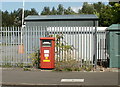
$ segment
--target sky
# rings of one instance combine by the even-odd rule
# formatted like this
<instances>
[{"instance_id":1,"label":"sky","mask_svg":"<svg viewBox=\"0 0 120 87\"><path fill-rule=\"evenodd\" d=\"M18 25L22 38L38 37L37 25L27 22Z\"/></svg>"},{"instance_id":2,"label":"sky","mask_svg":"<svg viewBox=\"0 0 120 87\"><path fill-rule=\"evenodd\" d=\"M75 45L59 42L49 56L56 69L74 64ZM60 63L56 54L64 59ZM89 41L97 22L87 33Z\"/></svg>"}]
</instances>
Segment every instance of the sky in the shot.
<instances>
[{"instance_id":1,"label":"sky","mask_svg":"<svg viewBox=\"0 0 120 87\"><path fill-rule=\"evenodd\" d=\"M34 8L36 9L38 13L42 13L41 12L45 6L49 6L50 8L51 10L52 8L53 7L58 8L56 7L60 4L61 4L65 7L63 8L68 8L69 6L76 12L77 12L79 8L80 10L83 4L83 2L26 2L23 4L25 4L24 8L27 10L31 10L29 9ZM19 8L22 8L22 4L24 3L21 2L4 2L0 3L1 5L2 3L2 9L1 7L2 11L6 11L7 10L9 12L16 10ZM108 4L108 2L104 2L102 3ZM89 2L87 3L91 3L93 2Z\"/></svg>"}]
</instances>

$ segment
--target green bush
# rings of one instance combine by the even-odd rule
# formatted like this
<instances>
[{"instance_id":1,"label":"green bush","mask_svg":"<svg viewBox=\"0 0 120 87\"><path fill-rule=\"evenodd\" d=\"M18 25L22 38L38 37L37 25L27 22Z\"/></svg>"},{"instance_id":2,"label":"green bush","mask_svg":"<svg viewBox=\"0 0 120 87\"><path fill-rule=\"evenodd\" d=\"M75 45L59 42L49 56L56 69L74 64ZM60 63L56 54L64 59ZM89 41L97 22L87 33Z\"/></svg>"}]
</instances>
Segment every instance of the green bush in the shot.
<instances>
[{"instance_id":1,"label":"green bush","mask_svg":"<svg viewBox=\"0 0 120 87\"><path fill-rule=\"evenodd\" d=\"M73 60L69 60L67 61L60 61L56 62L55 67L56 68L53 70L57 71L89 71L93 70L93 65L84 65L84 62L82 66L80 66L80 61Z\"/></svg>"},{"instance_id":2,"label":"green bush","mask_svg":"<svg viewBox=\"0 0 120 87\"><path fill-rule=\"evenodd\" d=\"M80 71L80 68L78 62L75 60L69 60L67 61L62 61L56 62L55 67L55 71Z\"/></svg>"},{"instance_id":3,"label":"green bush","mask_svg":"<svg viewBox=\"0 0 120 87\"><path fill-rule=\"evenodd\" d=\"M37 52L36 50L33 54L32 52L29 57L32 61L32 66L36 68L39 68L39 64L40 60L39 49Z\"/></svg>"}]
</instances>

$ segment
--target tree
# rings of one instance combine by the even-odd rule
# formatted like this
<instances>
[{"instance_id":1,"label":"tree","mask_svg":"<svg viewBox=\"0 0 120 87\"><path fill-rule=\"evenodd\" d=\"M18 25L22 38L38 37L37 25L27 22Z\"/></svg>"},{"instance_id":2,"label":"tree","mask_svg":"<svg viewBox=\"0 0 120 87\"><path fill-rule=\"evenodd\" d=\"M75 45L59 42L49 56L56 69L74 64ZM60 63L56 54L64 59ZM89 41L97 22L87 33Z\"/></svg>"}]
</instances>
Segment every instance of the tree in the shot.
<instances>
[{"instance_id":1,"label":"tree","mask_svg":"<svg viewBox=\"0 0 120 87\"><path fill-rule=\"evenodd\" d=\"M14 10L13 12L9 13L8 11L2 12L2 26L21 26L22 14L22 8L17 9L19 10ZM24 10L24 11L25 16L23 17L27 17L29 15L38 15L38 12L33 8L30 9L32 10Z\"/></svg>"},{"instance_id":2,"label":"tree","mask_svg":"<svg viewBox=\"0 0 120 87\"><path fill-rule=\"evenodd\" d=\"M51 15L57 15L57 11L54 6L51 11Z\"/></svg>"},{"instance_id":3,"label":"tree","mask_svg":"<svg viewBox=\"0 0 120 87\"><path fill-rule=\"evenodd\" d=\"M63 15L64 13L64 8L62 4L59 4L57 10L57 14L59 15Z\"/></svg>"},{"instance_id":4,"label":"tree","mask_svg":"<svg viewBox=\"0 0 120 87\"><path fill-rule=\"evenodd\" d=\"M111 9L112 11L112 19L114 24L120 24L120 3L116 3L118 2L114 3L114 4Z\"/></svg>"},{"instance_id":5,"label":"tree","mask_svg":"<svg viewBox=\"0 0 120 87\"><path fill-rule=\"evenodd\" d=\"M102 9L100 13L100 18L99 16L100 19L99 24L100 22L100 26L108 26L112 24L112 21L111 16L112 18L111 8L108 4L104 9Z\"/></svg>"},{"instance_id":6,"label":"tree","mask_svg":"<svg viewBox=\"0 0 120 87\"><path fill-rule=\"evenodd\" d=\"M10 15L8 11L4 11L6 12L2 12L2 26L13 26L13 23L14 21Z\"/></svg>"},{"instance_id":7,"label":"tree","mask_svg":"<svg viewBox=\"0 0 120 87\"><path fill-rule=\"evenodd\" d=\"M38 15L38 12L33 8L31 8L30 13L30 15Z\"/></svg>"},{"instance_id":8,"label":"tree","mask_svg":"<svg viewBox=\"0 0 120 87\"><path fill-rule=\"evenodd\" d=\"M96 10L97 13L100 13L101 11L105 6L102 2L97 2L99 3L94 3L93 5L95 10Z\"/></svg>"},{"instance_id":9,"label":"tree","mask_svg":"<svg viewBox=\"0 0 120 87\"><path fill-rule=\"evenodd\" d=\"M70 6L69 8L68 6L68 9L64 9L64 14L67 15L71 14L75 14L75 13Z\"/></svg>"},{"instance_id":10,"label":"tree","mask_svg":"<svg viewBox=\"0 0 120 87\"><path fill-rule=\"evenodd\" d=\"M42 10L41 15L50 15L50 8L48 7L44 7L43 12Z\"/></svg>"},{"instance_id":11,"label":"tree","mask_svg":"<svg viewBox=\"0 0 120 87\"><path fill-rule=\"evenodd\" d=\"M114 2L110 3L110 5L105 6L105 8L101 10L100 15L99 19L100 17L100 26L110 26L111 24L115 24L120 23L120 15L119 17L120 11L120 4L116 2L117 3Z\"/></svg>"},{"instance_id":12,"label":"tree","mask_svg":"<svg viewBox=\"0 0 120 87\"><path fill-rule=\"evenodd\" d=\"M79 9L78 12L78 14L83 14L81 9Z\"/></svg>"},{"instance_id":13,"label":"tree","mask_svg":"<svg viewBox=\"0 0 120 87\"><path fill-rule=\"evenodd\" d=\"M96 11L95 10L92 4L87 4L89 3L85 2L84 1L82 9L82 13L87 14L92 14Z\"/></svg>"}]
</instances>

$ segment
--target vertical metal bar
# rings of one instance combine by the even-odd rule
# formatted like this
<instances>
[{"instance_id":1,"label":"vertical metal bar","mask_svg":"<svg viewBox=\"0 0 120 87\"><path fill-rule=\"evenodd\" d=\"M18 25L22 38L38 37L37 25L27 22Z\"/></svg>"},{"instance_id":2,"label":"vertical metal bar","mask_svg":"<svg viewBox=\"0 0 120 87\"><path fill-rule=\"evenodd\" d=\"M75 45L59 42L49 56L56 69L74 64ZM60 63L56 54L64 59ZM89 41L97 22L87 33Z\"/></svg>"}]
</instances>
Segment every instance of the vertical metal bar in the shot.
<instances>
[{"instance_id":1,"label":"vertical metal bar","mask_svg":"<svg viewBox=\"0 0 120 87\"><path fill-rule=\"evenodd\" d=\"M37 32L38 26L36 26L35 33L35 47L38 51L38 47L39 48L37 43L39 40L39 38L37 38Z\"/></svg>"},{"instance_id":2,"label":"vertical metal bar","mask_svg":"<svg viewBox=\"0 0 120 87\"><path fill-rule=\"evenodd\" d=\"M101 31L101 63L103 58L104 58L103 53L103 42L104 44L103 35Z\"/></svg>"},{"instance_id":3,"label":"vertical metal bar","mask_svg":"<svg viewBox=\"0 0 120 87\"><path fill-rule=\"evenodd\" d=\"M73 49L73 58L72 59L76 58L75 57L75 47L74 49L75 41L75 32L74 31L75 27L73 25L72 35L73 33L73 41L72 45Z\"/></svg>"},{"instance_id":4,"label":"vertical metal bar","mask_svg":"<svg viewBox=\"0 0 120 87\"><path fill-rule=\"evenodd\" d=\"M83 42L82 40L83 44L83 50L82 48L83 52L83 64L86 64L85 63L85 27L83 25ZM85 65L83 65L83 66L84 66Z\"/></svg>"},{"instance_id":5,"label":"vertical metal bar","mask_svg":"<svg viewBox=\"0 0 120 87\"><path fill-rule=\"evenodd\" d=\"M9 46L11 47L9 47L10 51L10 61L12 61L12 31L13 33L12 28L11 26L9 31L10 33L10 42Z\"/></svg>"},{"instance_id":6,"label":"vertical metal bar","mask_svg":"<svg viewBox=\"0 0 120 87\"><path fill-rule=\"evenodd\" d=\"M30 28L31 27L27 26L28 38L27 42L28 40L28 45L27 43L28 47L27 45L28 51L28 56L30 53L30 48L29 50L30 41L29 43L30 35ZM27 62L29 62L29 58L27 58Z\"/></svg>"},{"instance_id":7,"label":"vertical metal bar","mask_svg":"<svg viewBox=\"0 0 120 87\"><path fill-rule=\"evenodd\" d=\"M26 67L28 63L27 62L27 57L28 59L27 52L27 43L28 45L27 40L27 32L28 34L26 27L24 29L25 39L24 37L25 41L25 47L24 45L25 53L25 58L26 56L25 61L25 65Z\"/></svg>"},{"instance_id":8,"label":"vertical metal bar","mask_svg":"<svg viewBox=\"0 0 120 87\"><path fill-rule=\"evenodd\" d=\"M6 34L5 32L6 36L6 41L5 39L6 43L5 52L5 61L6 63L4 64L8 64L9 59L8 61L7 56L7 26L6 28Z\"/></svg>"},{"instance_id":9,"label":"vertical metal bar","mask_svg":"<svg viewBox=\"0 0 120 87\"><path fill-rule=\"evenodd\" d=\"M105 55L104 51L105 45L104 33L102 30L102 34L103 38L102 36L103 40L103 49L102 47L103 53L102 51L103 55L103 60L106 61L105 59Z\"/></svg>"},{"instance_id":10,"label":"vertical metal bar","mask_svg":"<svg viewBox=\"0 0 120 87\"><path fill-rule=\"evenodd\" d=\"M12 59L11 63L13 66L14 58L14 49L13 51L14 45L14 27L12 27L12 32L13 30L12 35L12 49L11 47L12 53Z\"/></svg>"},{"instance_id":11,"label":"vertical metal bar","mask_svg":"<svg viewBox=\"0 0 120 87\"><path fill-rule=\"evenodd\" d=\"M4 31L2 26L1 29L1 48L3 52L3 43L4 45L3 41ZM1 52L2 56L1 54L2 58L2 67L4 63L3 57L4 59L4 54L5 53Z\"/></svg>"},{"instance_id":12,"label":"vertical metal bar","mask_svg":"<svg viewBox=\"0 0 120 87\"><path fill-rule=\"evenodd\" d=\"M92 51L90 50L91 44L90 40L91 34L91 28L90 30L91 26L89 26L89 31L88 29L89 33L88 37L89 35L89 41L88 39L89 43L89 47L88 45L89 49L89 55L88 53L89 57L88 55L89 59L89 65L91 65L90 52Z\"/></svg>"},{"instance_id":13,"label":"vertical metal bar","mask_svg":"<svg viewBox=\"0 0 120 87\"><path fill-rule=\"evenodd\" d=\"M74 44L75 52L75 60L78 60L77 53L77 48L78 50L77 45L78 44L76 44L78 40L77 39L77 35L76 30L77 32L76 28L77 30L76 25L74 30L75 34L75 46Z\"/></svg>"},{"instance_id":14,"label":"vertical metal bar","mask_svg":"<svg viewBox=\"0 0 120 87\"><path fill-rule=\"evenodd\" d=\"M4 38L4 29L5 28L1 27L2 33L2 39L1 37L2 45L2 51L3 49L4 50L4 43L3 44ZM4 65L4 55L5 55L4 51L3 52L2 57L2 65Z\"/></svg>"},{"instance_id":15,"label":"vertical metal bar","mask_svg":"<svg viewBox=\"0 0 120 87\"><path fill-rule=\"evenodd\" d=\"M14 29L14 48L16 48L12 50L14 50L14 56L15 60L14 65L15 66L17 58L16 60L17 57L16 56L17 49L16 51L17 43L16 42L17 38L16 40L17 36L17 31L15 26Z\"/></svg>"},{"instance_id":16,"label":"vertical metal bar","mask_svg":"<svg viewBox=\"0 0 120 87\"><path fill-rule=\"evenodd\" d=\"M45 31L46 27L44 27L44 37L46 37L46 32Z\"/></svg>"},{"instance_id":17,"label":"vertical metal bar","mask_svg":"<svg viewBox=\"0 0 120 87\"><path fill-rule=\"evenodd\" d=\"M6 29L6 45L7 45L6 49L6 53L7 61L8 65L11 65L11 61L9 59L8 48L9 48L8 37L8 27L6 27L7 31Z\"/></svg>"},{"instance_id":18,"label":"vertical metal bar","mask_svg":"<svg viewBox=\"0 0 120 87\"><path fill-rule=\"evenodd\" d=\"M107 67L109 67L108 63L109 61L107 57L107 40L106 39L107 39L106 35L107 37L107 33L108 32L104 31L105 33L105 56L107 64Z\"/></svg>"},{"instance_id":19,"label":"vertical metal bar","mask_svg":"<svg viewBox=\"0 0 120 87\"><path fill-rule=\"evenodd\" d=\"M55 37L55 62L57 62L57 49L56 44L57 46L56 38L55 34L56 36L55 31L55 26L50 26L50 35L54 35L52 36Z\"/></svg>"},{"instance_id":20,"label":"vertical metal bar","mask_svg":"<svg viewBox=\"0 0 120 87\"><path fill-rule=\"evenodd\" d=\"M104 55L104 35L102 30L102 36L101 34L102 40L102 54L101 63L101 67L102 65L103 60L105 60Z\"/></svg>"},{"instance_id":21,"label":"vertical metal bar","mask_svg":"<svg viewBox=\"0 0 120 87\"><path fill-rule=\"evenodd\" d=\"M57 28L58 27L54 26L52 27L52 31L50 32L54 33L54 37L56 37L56 62L58 62L58 43L57 40L58 42L57 35L57 30L56 32Z\"/></svg>"},{"instance_id":22,"label":"vertical metal bar","mask_svg":"<svg viewBox=\"0 0 120 87\"><path fill-rule=\"evenodd\" d=\"M37 51L36 46L35 48L36 44L35 46L36 41L35 34L36 30L36 26L34 26L32 30L33 32L33 39L32 37L33 41L33 51L31 52Z\"/></svg>"},{"instance_id":23,"label":"vertical metal bar","mask_svg":"<svg viewBox=\"0 0 120 87\"><path fill-rule=\"evenodd\" d=\"M94 63L94 28L92 26L92 49L91 47L92 51L92 66Z\"/></svg>"},{"instance_id":24,"label":"vertical metal bar","mask_svg":"<svg viewBox=\"0 0 120 87\"><path fill-rule=\"evenodd\" d=\"M31 41L31 49L30 47L31 50L30 55L33 51L33 35L34 31L33 30L34 26L32 26L30 31L31 35L30 35L32 43Z\"/></svg>"},{"instance_id":25,"label":"vertical metal bar","mask_svg":"<svg viewBox=\"0 0 120 87\"><path fill-rule=\"evenodd\" d=\"M107 62L106 55L106 41L105 36L105 32L103 30L104 38L104 57L106 62Z\"/></svg>"},{"instance_id":26,"label":"vertical metal bar","mask_svg":"<svg viewBox=\"0 0 120 87\"><path fill-rule=\"evenodd\" d=\"M35 47L35 41L36 43L35 38L35 34L36 26L33 26L32 31L32 42L33 40L32 44L33 42L32 53L34 52L37 52L37 49ZM31 62L32 62L32 61L31 60Z\"/></svg>"},{"instance_id":27,"label":"vertical metal bar","mask_svg":"<svg viewBox=\"0 0 120 87\"><path fill-rule=\"evenodd\" d=\"M101 52L101 44L102 46L101 41L101 32L99 32L99 41L100 39L99 43L100 42L99 46L100 56L99 60L100 60L99 62L101 62L101 58L102 57Z\"/></svg>"},{"instance_id":28,"label":"vertical metal bar","mask_svg":"<svg viewBox=\"0 0 120 87\"><path fill-rule=\"evenodd\" d=\"M4 44L3 42L4 36L4 31L2 26L1 29L1 45L2 43L1 48L3 52L4 46L3 48ZM2 53L2 65L4 65L4 53Z\"/></svg>"},{"instance_id":29,"label":"vertical metal bar","mask_svg":"<svg viewBox=\"0 0 120 87\"><path fill-rule=\"evenodd\" d=\"M78 60L76 61L80 62L79 55L79 28L80 27L76 26L77 28L76 32L77 36L77 40L78 40L77 44L78 48L77 46L78 49L78 53L77 56Z\"/></svg>"},{"instance_id":30,"label":"vertical metal bar","mask_svg":"<svg viewBox=\"0 0 120 87\"><path fill-rule=\"evenodd\" d=\"M41 26L38 26L38 36L39 38L42 37ZM39 42L39 46L40 46L40 40L39 40L38 44ZM40 47L39 47L39 48L40 48Z\"/></svg>"},{"instance_id":31,"label":"vertical metal bar","mask_svg":"<svg viewBox=\"0 0 120 87\"><path fill-rule=\"evenodd\" d=\"M32 54L35 50L36 52L35 45L35 31L36 27L34 26L33 25L32 31L32 35L33 47L32 46L33 50L32 48Z\"/></svg>"},{"instance_id":32,"label":"vertical metal bar","mask_svg":"<svg viewBox=\"0 0 120 87\"><path fill-rule=\"evenodd\" d=\"M99 45L100 47L99 42L99 31L97 31L97 43L98 41L97 48L97 58L99 62Z\"/></svg>"},{"instance_id":33,"label":"vertical metal bar","mask_svg":"<svg viewBox=\"0 0 120 87\"><path fill-rule=\"evenodd\" d=\"M72 40L71 42L72 38L72 31L71 26L69 27L68 25L67 30L68 31L66 31L68 35L67 34L67 39L69 35L69 37L68 41L65 42L70 44L67 45L70 45L72 48ZM68 51L68 53L69 57L68 55L70 61L72 58L72 54L71 49L69 53Z\"/></svg>"},{"instance_id":34,"label":"vertical metal bar","mask_svg":"<svg viewBox=\"0 0 120 87\"><path fill-rule=\"evenodd\" d=\"M59 45L58 46L58 53L59 57L58 61L60 61L61 58L60 53L60 37L58 40ZM59 37L60 35L60 25L57 30L58 30L57 33Z\"/></svg>"},{"instance_id":35,"label":"vertical metal bar","mask_svg":"<svg viewBox=\"0 0 120 87\"><path fill-rule=\"evenodd\" d=\"M81 66L82 68L82 64L83 54L83 49L82 51L83 43L82 45L83 41L82 39L83 37L82 25L81 27Z\"/></svg>"},{"instance_id":36,"label":"vertical metal bar","mask_svg":"<svg viewBox=\"0 0 120 87\"><path fill-rule=\"evenodd\" d=\"M34 29L33 31L34 27L33 25L31 28L30 34L31 32L31 37L30 35L31 39L32 42L31 43L31 47L30 50L31 48L31 53L30 54L34 52L33 50L34 48L34 38L33 40L34 33ZM45 33L44 32L44 34L45 34ZM31 60L30 61L31 63Z\"/></svg>"},{"instance_id":37,"label":"vertical metal bar","mask_svg":"<svg viewBox=\"0 0 120 87\"><path fill-rule=\"evenodd\" d=\"M66 46L69 45L69 41L68 43L69 39L68 40L69 32L69 27L68 29L69 26L67 24L66 29L66 34L67 32L66 37ZM66 61L69 61L69 57L70 55L68 49L66 49L66 53L67 51L66 56Z\"/></svg>"},{"instance_id":38,"label":"vertical metal bar","mask_svg":"<svg viewBox=\"0 0 120 87\"><path fill-rule=\"evenodd\" d=\"M62 57L61 61L63 61L64 54L63 51L63 47L64 41L63 43L64 39L63 41L64 37L63 30L64 32L63 28L64 29L62 25L61 31L62 37L62 39L61 43L62 41L61 45L62 49L61 47L62 53Z\"/></svg>"},{"instance_id":39,"label":"vertical metal bar","mask_svg":"<svg viewBox=\"0 0 120 87\"><path fill-rule=\"evenodd\" d=\"M95 69L97 65L97 30L98 22L96 26L95 24L95 29L94 42L94 52L95 64Z\"/></svg>"},{"instance_id":40,"label":"vertical metal bar","mask_svg":"<svg viewBox=\"0 0 120 87\"><path fill-rule=\"evenodd\" d=\"M41 28L40 32L43 32L41 34L43 38L44 36L44 31L42 25Z\"/></svg>"},{"instance_id":41,"label":"vertical metal bar","mask_svg":"<svg viewBox=\"0 0 120 87\"><path fill-rule=\"evenodd\" d=\"M22 38L21 40L22 36L22 28L20 26L20 49L21 51L22 42ZM22 62L22 54L20 52L20 61L19 59L20 63L19 61L20 65Z\"/></svg>"},{"instance_id":42,"label":"vertical metal bar","mask_svg":"<svg viewBox=\"0 0 120 87\"><path fill-rule=\"evenodd\" d=\"M85 59L86 57L86 68L88 66L88 62L87 55L87 46L88 42L87 39L87 35L88 31L87 30L87 25L86 28L86 35L85 33L86 37L85 35L86 42L85 45L86 43L85 49L86 47L85 55L86 53L85 57L86 55Z\"/></svg>"},{"instance_id":43,"label":"vertical metal bar","mask_svg":"<svg viewBox=\"0 0 120 87\"><path fill-rule=\"evenodd\" d=\"M1 37L2 33L1 26L0 27L0 42L1 40L0 44L0 48L1 52L0 53L0 67L2 64L2 35Z\"/></svg>"},{"instance_id":44,"label":"vertical metal bar","mask_svg":"<svg viewBox=\"0 0 120 87\"><path fill-rule=\"evenodd\" d=\"M75 46L76 42L76 37L75 30L76 28L75 25L73 31L74 38L73 42L74 41L73 45L74 51L74 56L73 59L74 57L73 61L75 59L76 61L76 44Z\"/></svg>"},{"instance_id":45,"label":"vertical metal bar","mask_svg":"<svg viewBox=\"0 0 120 87\"><path fill-rule=\"evenodd\" d=\"M61 41L59 40L61 40L60 27L59 25L58 30L58 32L57 30L59 37L60 37L58 42L59 44L58 48L59 52L59 62L61 59L61 53L60 49Z\"/></svg>"},{"instance_id":46,"label":"vertical metal bar","mask_svg":"<svg viewBox=\"0 0 120 87\"><path fill-rule=\"evenodd\" d=\"M3 44L2 37L3 39L2 35L3 37L2 33L3 35L2 27L0 27L0 35L1 39L0 40L1 40L0 47L1 50L0 55L0 64L2 67L3 61L3 56L2 52L3 48Z\"/></svg>"},{"instance_id":47,"label":"vertical metal bar","mask_svg":"<svg viewBox=\"0 0 120 87\"><path fill-rule=\"evenodd\" d=\"M2 35L2 41L4 41L3 46L3 56L2 61L3 59L3 65L5 65L5 50L4 45L5 47L5 41L3 40L5 40L4 36L5 38L4 33L5 35L5 29L4 31L5 27L3 28L2 26L3 35L2 33L3 37Z\"/></svg>"},{"instance_id":48,"label":"vertical metal bar","mask_svg":"<svg viewBox=\"0 0 120 87\"><path fill-rule=\"evenodd\" d=\"M12 58L11 61L13 61L13 49L12 51L13 45L13 27L11 27L11 32L12 30L11 35L11 48L10 46Z\"/></svg>"},{"instance_id":49,"label":"vertical metal bar","mask_svg":"<svg viewBox=\"0 0 120 87\"><path fill-rule=\"evenodd\" d=\"M4 42L3 44L4 35L4 31L2 26L1 29L1 48L3 52L4 46L3 48ZM4 64L4 53L2 53L1 57L2 55L2 67Z\"/></svg>"},{"instance_id":50,"label":"vertical metal bar","mask_svg":"<svg viewBox=\"0 0 120 87\"><path fill-rule=\"evenodd\" d=\"M28 27L30 28L29 33L30 33L29 40L29 45L30 55L32 51L32 41L31 43L32 39L32 31L33 25L32 27Z\"/></svg>"},{"instance_id":51,"label":"vertical metal bar","mask_svg":"<svg viewBox=\"0 0 120 87\"><path fill-rule=\"evenodd\" d=\"M67 30L68 32L67 26L65 26L65 47L67 44ZM65 48L65 61L67 61L67 50Z\"/></svg>"},{"instance_id":52,"label":"vertical metal bar","mask_svg":"<svg viewBox=\"0 0 120 87\"><path fill-rule=\"evenodd\" d=\"M17 26L18 30L18 47L20 44L20 36L19 38L20 34L20 28L18 27ZM19 61L19 55L17 58L17 64ZM18 49L19 51L19 48ZM18 52L18 54L19 54L19 53Z\"/></svg>"},{"instance_id":53,"label":"vertical metal bar","mask_svg":"<svg viewBox=\"0 0 120 87\"><path fill-rule=\"evenodd\" d=\"M103 55L106 62L105 53L105 35L103 31L103 42L104 40L103 47Z\"/></svg>"},{"instance_id":54,"label":"vertical metal bar","mask_svg":"<svg viewBox=\"0 0 120 87\"><path fill-rule=\"evenodd\" d=\"M15 27L13 25L13 47L11 48L13 53L13 59L12 64L14 67L15 60L16 62L15 53Z\"/></svg>"},{"instance_id":55,"label":"vertical metal bar","mask_svg":"<svg viewBox=\"0 0 120 87\"><path fill-rule=\"evenodd\" d=\"M58 61L60 61L60 56L59 53L60 55L59 51L60 53L59 48L59 43L60 45L59 40L58 38ZM60 26L58 26L56 32L57 30L57 34L59 37L59 30Z\"/></svg>"}]
</instances>

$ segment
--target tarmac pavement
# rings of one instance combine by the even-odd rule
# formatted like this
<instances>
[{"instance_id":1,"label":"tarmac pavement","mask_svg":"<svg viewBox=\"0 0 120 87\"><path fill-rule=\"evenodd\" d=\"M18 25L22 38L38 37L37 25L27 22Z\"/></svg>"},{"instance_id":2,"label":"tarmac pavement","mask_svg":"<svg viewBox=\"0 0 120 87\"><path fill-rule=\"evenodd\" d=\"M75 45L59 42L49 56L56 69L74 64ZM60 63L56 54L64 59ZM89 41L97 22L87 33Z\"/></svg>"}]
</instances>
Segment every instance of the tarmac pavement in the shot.
<instances>
[{"instance_id":1,"label":"tarmac pavement","mask_svg":"<svg viewBox=\"0 0 120 87\"><path fill-rule=\"evenodd\" d=\"M12 86L10 87L17 86L22 87L26 86L31 87L37 87L35 86L40 87L120 87L119 85L120 81L118 77L119 77L118 72L60 72L46 71L34 70L30 71L16 70L10 70L4 69L6 70L2 70L2 83L3 87L8 87ZM61 79L84 79L84 82L61 82Z\"/></svg>"}]
</instances>

